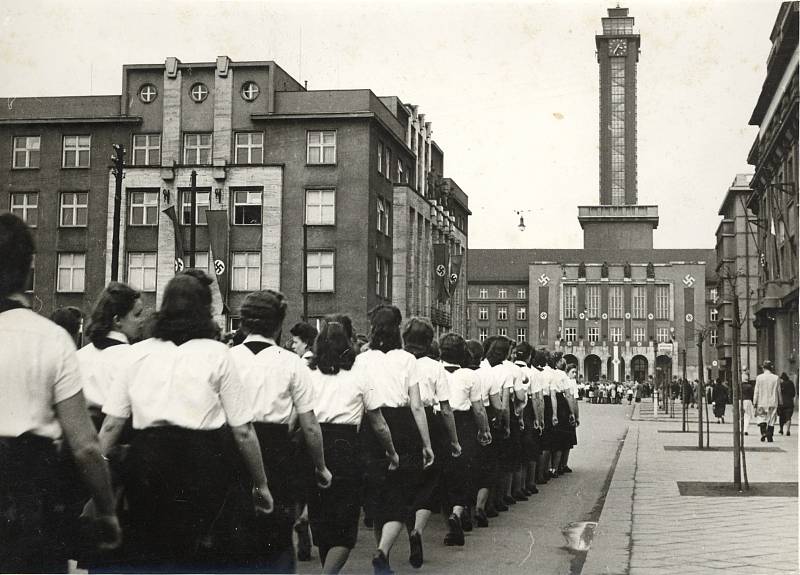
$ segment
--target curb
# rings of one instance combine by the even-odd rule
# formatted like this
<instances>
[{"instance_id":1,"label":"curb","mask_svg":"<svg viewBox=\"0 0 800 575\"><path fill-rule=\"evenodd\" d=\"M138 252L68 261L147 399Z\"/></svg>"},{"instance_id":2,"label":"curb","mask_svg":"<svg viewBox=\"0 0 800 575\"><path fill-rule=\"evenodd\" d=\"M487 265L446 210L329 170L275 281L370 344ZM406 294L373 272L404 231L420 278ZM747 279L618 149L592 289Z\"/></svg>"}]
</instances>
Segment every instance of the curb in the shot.
<instances>
[{"instance_id":1,"label":"curb","mask_svg":"<svg viewBox=\"0 0 800 575\"><path fill-rule=\"evenodd\" d=\"M605 575L609 574L624 575L629 572L635 478L636 474L639 439L639 428L637 424L629 429L615 472L605 499L605 503L596 528L591 546L581 571L581 575Z\"/></svg>"}]
</instances>

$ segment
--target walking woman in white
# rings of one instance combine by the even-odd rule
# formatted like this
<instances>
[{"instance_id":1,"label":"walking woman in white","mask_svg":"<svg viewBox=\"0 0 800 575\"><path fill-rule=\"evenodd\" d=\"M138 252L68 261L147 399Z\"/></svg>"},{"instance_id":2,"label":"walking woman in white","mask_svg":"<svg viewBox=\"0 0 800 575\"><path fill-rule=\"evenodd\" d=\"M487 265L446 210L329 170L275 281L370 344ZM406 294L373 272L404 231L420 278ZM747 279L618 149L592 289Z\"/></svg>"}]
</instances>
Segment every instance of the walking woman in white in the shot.
<instances>
[{"instance_id":1,"label":"walking woman in white","mask_svg":"<svg viewBox=\"0 0 800 575\"><path fill-rule=\"evenodd\" d=\"M389 470L385 450L373 435L367 434L369 454L367 477L366 511L374 520L377 548L372 561L374 572L378 574L390 573L389 553L412 513L414 497L423 480L423 471L435 462L425 412L421 399L416 369L417 360L413 355L403 350L400 332L402 317L398 307L387 305L381 305L370 311L371 330L368 350L359 354L356 359L356 369L362 370L367 378L370 392L375 398L374 405L379 406L390 429L393 443L399 457L399 467Z\"/></svg>"},{"instance_id":2,"label":"walking woman in white","mask_svg":"<svg viewBox=\"0 0 800 575\"><path fill-rule=\"evenodd\" d=\"M74 342L61 327L30 310L23 295L35 248L30 231L21 219L11 214L1 214L0 220L0 367L0 514L3 518L0 530L0 572L66 572L68 556L58 546L60 535L55 528L55 511L59 504L55 490L62 469L57 463L56 440L65 439L92 498L98 521L107 538L102 542L104 549L119 546L120 529L115 510L107 467L84 402Z\"/></svg>"},{"instance_id":3,"label":"walking woman in white","mask_svg":"<svg viewBox=\"0 0 800 575\"><path fill-rule=\"evenodd\" d=\"M773 442L774 426L777 418L778 410L782 403L782 399L780 391L780 380L774 372L774 366L771 361L767 360L762 364L763 372L757 376L754 391L753 403L757 422L761 432L761 441Z\"/></svg>"},{"instance_id":4,"label":"walking woman in white","mask_svg":"<svg viewBox=\"0 0 800 575\"><path fill-rule=\"evenodd\" d=\"M231 451L231 432L252 483L252 506L264 513L272 512L272 500L256 435L251 422L253 417L247 391L237 374L226 345L213 339L218 331L211 314L210 279L197 269L175 275L166 286L153 328L153 337L132 346L126 364L120 368L120 380L112 382L102 410L106 415L100 434L101 444L105 453L116 443L128 418L132 416L134 432L125 484L129 506L130 528L126 533L126 544L130 544L129 563L119 568L136 571L216 571L229 550L216 548L210 542L215 519L219 516L227 494L235 488L238 475L234 471L238 462Z\"/></svg>"}]
</instances>

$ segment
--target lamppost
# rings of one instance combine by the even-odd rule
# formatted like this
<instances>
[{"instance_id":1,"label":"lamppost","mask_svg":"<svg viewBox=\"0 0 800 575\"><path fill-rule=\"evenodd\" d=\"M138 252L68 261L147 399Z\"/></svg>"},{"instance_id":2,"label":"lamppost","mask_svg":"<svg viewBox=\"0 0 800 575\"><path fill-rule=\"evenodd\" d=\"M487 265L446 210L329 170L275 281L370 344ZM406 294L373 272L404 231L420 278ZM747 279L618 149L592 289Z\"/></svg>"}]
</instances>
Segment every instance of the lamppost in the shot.
<instances>
[{"instance_id":1,"label":"lamppost","mask_svg":"<svg viewBox=\"0 0 800 575\"><path fill-rule=\"evenodd\" d=\"M124 164L125 150L123 146L119 144L112 144L115 154L111 158L113 165L112 172L115 177L115 187L113 221L112 242L111 275L111 281L118 281L119 263L120 225L121 200L122 192L122 181L124 177Z\"/></svg>"},{"instance_id":2,"label":"lamppost","mask_svg":"<svg viewBox=\"0 0 800 575\"><path fill-rule=\"evenodd\" d=\"M517 225L518 229L522 232L524 232L526 228L526 225L524 221L523 213L527 213L531 211L532 210L514 210L514 214L515 212L519 217L519 224Z\"/></svg>"}]
</instances>

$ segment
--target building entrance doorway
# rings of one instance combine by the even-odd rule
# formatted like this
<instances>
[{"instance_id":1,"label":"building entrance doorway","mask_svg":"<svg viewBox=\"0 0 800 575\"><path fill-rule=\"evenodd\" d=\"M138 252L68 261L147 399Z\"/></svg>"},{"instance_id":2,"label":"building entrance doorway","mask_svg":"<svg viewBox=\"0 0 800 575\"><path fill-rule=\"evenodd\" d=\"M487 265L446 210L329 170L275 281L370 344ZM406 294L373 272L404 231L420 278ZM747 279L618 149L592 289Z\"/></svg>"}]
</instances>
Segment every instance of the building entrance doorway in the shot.
<instances>
[{"instance_id":1,"label":"building entrance doorway","mask_svg":"<svg viewBox=\"0 0 800 575\"><path fill-rule=\"evenodd\" d=\"M644 383L647 379L649 362L643 355L637 355L632 358L631 363L631 371L633 380L640 383Z\"/></svg>"},{"instance_id":2,"label":"building entrance doorway","mask_svg":"<svg viewBox=\"0 0 800 575\"><path fill-rule=\"evenodd\" d=\"M596 382L600 380L602 362L598 356L590 353L584 360L584 371L587 382Z\"/></svg>"}]
</instances>

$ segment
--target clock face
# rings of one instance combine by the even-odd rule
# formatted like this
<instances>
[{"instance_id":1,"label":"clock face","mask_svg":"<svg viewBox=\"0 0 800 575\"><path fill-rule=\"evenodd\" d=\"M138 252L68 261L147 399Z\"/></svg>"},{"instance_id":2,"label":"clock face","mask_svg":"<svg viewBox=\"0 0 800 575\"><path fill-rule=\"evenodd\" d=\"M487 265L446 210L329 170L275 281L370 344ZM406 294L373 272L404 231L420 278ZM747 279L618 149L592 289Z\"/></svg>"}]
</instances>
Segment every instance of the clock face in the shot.
<instances>
[{"instance_id":1,"label":"clock face","mask_svg":"<svg viewBox=\"0 0 800 575\"><path fill-rule=\"evenodd\" d=\"M625 56L627 53L627 39L613 39L609 41L609 56Z\"/></svg>"}]
</instances>

